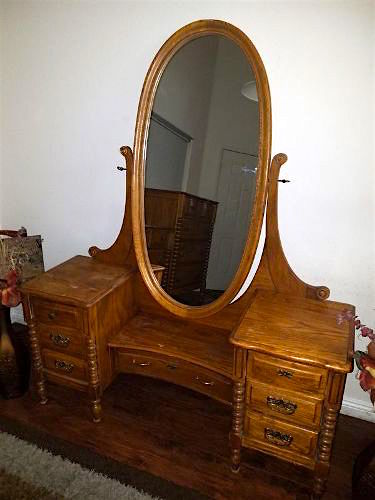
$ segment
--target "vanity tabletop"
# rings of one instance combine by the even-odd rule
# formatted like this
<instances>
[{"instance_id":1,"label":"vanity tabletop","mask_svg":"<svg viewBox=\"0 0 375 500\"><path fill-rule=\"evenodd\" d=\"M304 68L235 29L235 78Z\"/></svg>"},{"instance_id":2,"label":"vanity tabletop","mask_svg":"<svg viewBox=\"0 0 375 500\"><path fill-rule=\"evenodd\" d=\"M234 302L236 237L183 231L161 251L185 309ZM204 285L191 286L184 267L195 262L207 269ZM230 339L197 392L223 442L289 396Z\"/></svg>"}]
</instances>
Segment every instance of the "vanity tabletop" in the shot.
<instances>
[{"instance_id":1,"label":"vanity tabletop","mask_svg":"<svg viewBox=\"0 0 375 500\"><path fill-rule=\"evenodd\" d=\"M344 321L340 326L337 322L337 314L346 309L354 312L354 307L350 305L331 301L321 301L299 297L295 297L291 295L258 289L250 306L245 313L237 328L231 335L231 342L237 346L295 361L329 368L343 372L351 372L353 366L351 356L354 346L354 326L352 322Z\"/></svg>"},{"instance_id":2,"label":"vanity tabletop","mask_svg":"<svg viewBox=\"0 0 375 500\"><path fill-rule=\"evenodd\" d=\"M21 293L75 305L86 307L90 306L99 300L117 286L127 280L130 275L134 273L134 268L131 266L118 267L100 263L90 257L78 255L68 260L31 280L23 284L21 288Z\"/></svg>"},{"instance_id":3,"label":"vanity tabletop","mask_svg":"<svg viewBox=\"0 0 375 500\"><path fill-rule=\"evenodd\" d=\"M233 346L228 341L229 331L217 327L198 324L177 318L160 317L139 312L118 333L109 339L108 343L109 347L142 350L178 357L216 371L231 378L233 370Z\"/></svg>"}]
</instances>

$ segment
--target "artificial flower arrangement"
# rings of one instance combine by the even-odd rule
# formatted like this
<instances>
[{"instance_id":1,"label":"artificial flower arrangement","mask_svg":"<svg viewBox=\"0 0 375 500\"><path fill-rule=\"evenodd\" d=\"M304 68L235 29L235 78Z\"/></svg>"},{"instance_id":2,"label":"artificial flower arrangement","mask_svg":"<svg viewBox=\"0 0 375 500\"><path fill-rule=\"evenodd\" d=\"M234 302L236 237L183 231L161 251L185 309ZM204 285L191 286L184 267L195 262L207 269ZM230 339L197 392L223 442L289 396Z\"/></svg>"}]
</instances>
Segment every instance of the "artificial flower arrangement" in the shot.
<instances>
[{"instance_id":1,"label":"artificial flower arrangement","mask_svg":"<svg viewBox=\"0 0 375 500\"><path fill-rule=\"evenodd\" d=\"M375 405L375 335L374 330L363 324L361 322L358 316L354 315L352 311L345 310L337 315L337 322L340 324L345 321L353 321L356 329L362 337L370 339L370 342L367 347L367 352L358 350L353 353L353 357L359 370L357 378L359 379L360 385L363 390L370 393L371 402Z\"/></svg>"},{"instance_id":2,"label":"artificial flower arrangement","mask_svg":"<svg viewBox=\"0 0 375 500\"><path fill-rule=\"evenodd\" d=\"M21 297L18 287L22 282L35 276L44 271L44 269L41 240L41 236L27 236L27 230L23 227L17 231L9 230L0 230L0 304L9 307L15 307L21 303Z\"/></svg>"},{"instance_id":3,"label":"artificial flower arrangement","mask_svg":"<svg viewBox=\"0 0 375 500\"><path fill-rule=\"evenodd\" d=\"M19 291L17 287L19 279L16 269L13 269L6 275L5 280L1 280L2 284L0 292L1 292L1 304L8 307L15 307L20 304L21 300L21 296Z\"/></svg>"},{"instance_id":4,"label":"artificial flower arrangement","mask_svg":"<svg viewBox=\"0 0 375 500\"><path fill-rule=\"evenodd\" d=\"M30 366L28 342L27 336L23 330L13 328L10 313L10 308L18 306L21 302L21 294L19 290L20 286L25 280L30 279L44 271L42 248L42 241L40 236L28 236L25 227L17 231L9 230L0 230L0 397L8 399L20 396L24 393L28 386Z\"/></svg>"},{"instance_id":5,"label":"artificial flower arrangement","mask_svg":"<svg viewBox=\"0 0 375 500\"><path fill-rule=\"evenodd\" d=\"M14 252L9 252L8 244L9 238L27 238L27 230L23 227L17 231L6 230L0 231L0 305L1 304L8 307L15 307L20 303L21 297L17 287L19 280L20 269L18 263L14 257ZM5 239L1 237L5 235Z\"/></svg>"}]
</instances>

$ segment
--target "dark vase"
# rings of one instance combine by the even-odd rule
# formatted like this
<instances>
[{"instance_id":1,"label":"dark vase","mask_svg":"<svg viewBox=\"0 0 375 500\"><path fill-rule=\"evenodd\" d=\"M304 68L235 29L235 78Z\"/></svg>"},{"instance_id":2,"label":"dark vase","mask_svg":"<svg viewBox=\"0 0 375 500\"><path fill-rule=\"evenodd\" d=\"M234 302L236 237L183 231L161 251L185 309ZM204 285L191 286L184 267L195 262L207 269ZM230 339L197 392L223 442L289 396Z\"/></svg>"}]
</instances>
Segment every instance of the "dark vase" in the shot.
<instances>
[{"instance_id":1,"label":"dark vase","mask_svg":"<svg viewBox=\"0 0 375 500\"><path fill-rule=\"evenodd\" d=\"M29 364L28 355L24 340L13 329L10 317L10 308L0 304L0 394L3 398L8 399L19 397L27 390L29 374Z\"/></svg>"},{"instance_id":2,"label":"dark vase","mask_svg":"<svg viewBox=\"0 0 375 500\"><path fill-rule=\"evenodd\" d=\"M365 500L374 500L375 496L375 441L367 446L358 456L355 461L353 469L352 484L352 499L354 500L358 499Z\"/></svg>"}]
</instances>

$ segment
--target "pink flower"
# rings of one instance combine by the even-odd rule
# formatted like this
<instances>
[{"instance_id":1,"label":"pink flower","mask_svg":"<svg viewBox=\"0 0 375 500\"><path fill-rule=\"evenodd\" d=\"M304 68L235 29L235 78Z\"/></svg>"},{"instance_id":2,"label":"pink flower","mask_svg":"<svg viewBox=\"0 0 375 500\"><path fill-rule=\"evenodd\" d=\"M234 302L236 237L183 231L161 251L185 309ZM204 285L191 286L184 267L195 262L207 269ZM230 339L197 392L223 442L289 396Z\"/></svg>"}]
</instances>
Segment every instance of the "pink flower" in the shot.
<instances>
[{"instance_id":1,"label":"pink flower","mask_svg":"<svg viewBox=\"0 0 375 500\"><path fill-rule=\"evenodd\" d=\"M336 320L338 325L341 325L346 319L346 321L350 321L353 319L357 318L358 317L354 315L352 311L345 309L344 310L336 315Z\"/></svg>"},{"instance_id":2,"label":"pink flower","mask_svg":"<svg viewBox=\"0 0 375 500\"><path fill-rule=\"evenodd\" d=\"M344 309L346 310L343 311L344 315L344 318L348 320L348 321L354 318L356 318L356 317L352 311Z\"/></svg>"},{"instance_id":3,"label":"pink flower","mask_svg":"<svg viewBox=\"0 0 375 500\"><path fill-rule=\"evenodd\" d=\"M371 341L375 341L375 335L374 330L362 324L360 320L357 315L354 315L352 311L346 309L336 315L336 320L338 325L341 325L345 320L349 321L354 320L354 325L356 330L360 330L360 335L363 337L368 337Z\"/></svg>"},{"instance_id":4,"label":"pink flower","mask_svg":"<svg viewBox=\"0 0 375 500\"><path fill-rule=\"evenodd\" d=\"M344 315L341 311L341 313L338 313L336 317L337 324L340 325L345 321Z\"/></svg>"},{"instance_id":5,"label":"pink flower","mask_svg":"<svg viewBox=\"0 0 375 500\"><path fill-rule=\"evenodd\" d=\"M364 337L368 337L372 340L374 340L375 339L375 335L374 334L373 329L370 328L365 326L362 326L361 329L361 335Z\"/></svg>"}]
</instances>

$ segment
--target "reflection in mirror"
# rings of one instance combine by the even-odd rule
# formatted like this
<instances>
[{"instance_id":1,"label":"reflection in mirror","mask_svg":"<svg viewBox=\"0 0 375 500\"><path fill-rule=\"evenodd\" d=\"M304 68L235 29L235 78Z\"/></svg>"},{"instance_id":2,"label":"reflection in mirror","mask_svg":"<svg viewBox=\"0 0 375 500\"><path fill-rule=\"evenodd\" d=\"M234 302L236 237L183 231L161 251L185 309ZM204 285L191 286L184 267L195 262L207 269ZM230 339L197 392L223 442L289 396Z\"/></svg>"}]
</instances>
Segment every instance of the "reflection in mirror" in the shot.
<instances>
[{"instance_id":1,"label":"reflection in mirror","mask_svg":"<svg viewBox=\"0 0 375 500\"><path fill-rule=\"evenodd\" d=\"M247 239L255 194L258 157L259 119L255 80L250 64L240 48L232 41L220 35L206 35L185 44L168 63L157 88L150 123L147 146L145 178L145 232L150 263L164 266L161 282L163 289L179 302L190 305L203 305L211 302L221 295L232 281L239 265Z\"/></svg>"}]
</instances>

